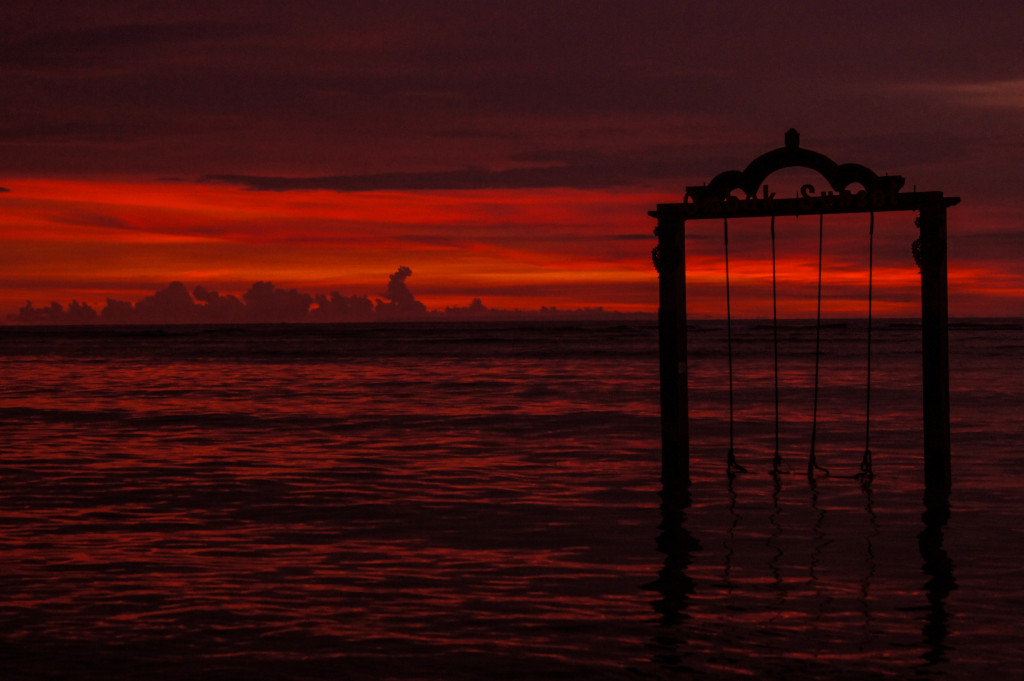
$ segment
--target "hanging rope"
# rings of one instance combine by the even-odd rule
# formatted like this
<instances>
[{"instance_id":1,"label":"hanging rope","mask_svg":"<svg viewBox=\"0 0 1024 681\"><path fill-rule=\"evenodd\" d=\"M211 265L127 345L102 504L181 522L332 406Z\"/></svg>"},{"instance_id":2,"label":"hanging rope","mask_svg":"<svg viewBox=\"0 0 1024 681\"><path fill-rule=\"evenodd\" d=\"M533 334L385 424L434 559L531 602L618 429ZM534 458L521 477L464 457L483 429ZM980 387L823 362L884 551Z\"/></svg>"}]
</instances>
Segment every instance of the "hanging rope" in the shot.
<instances>
[{"instance_id":1,"label":"hanging rope","mask_svg":"<svg viewBox=\"0 0 1024 681\"><path fill-rule=\"evenodd\" d=\"M867 334L867 361L866 394L865 429L865 447L863 456L860 466L860 477L870 479L873 475L870 445L871 384L872 336L873 270L873 245L874 223L874 213L873 210L870 214L869 237L869 276Z\"/></svg>"},{"instance_id":2,"label":"hanging rope","mask_svg":"<svg viewBox=\"0 0 1024 681\"><path fill-rule=\"evenodd\" d=\"M781 471L780 439L779 394L778 345L777 297L776 280L775 220L775 216L772 214L770 226L771 241L772 273L773 315L773 342L774 364L774 391L775 413L775 448L772 465L772 473L777 476Z\"/></svg>"},{"instance_id":3,"label":"hanging rope","mask_svg":"<svg viewBox=\"0 0 1024 681\"><path fill-rule=\"evenodd\" d=\"M815 448L816 443L817 410L818 404L819 382L820 348L821 314L822 284L823 223L823 212L819 217L819 243L817 309L815 351L814 389L811 440L807 471L808 477L813 477L815 468L829 474L828 470L817 465Z\"/></svg>"},{"instance_id":4,"label":"hanging rope","mask_svg":"<svg viewBox=\"0 0 1024 681\"><path fill-rule=\"evenodd\" d=\"M734 448L734 400L733 377L733 358L731 324L731 300L730 295L728 221L726 217L723 217L723 223L725 255L726 293L727 313L727 340L729 395L729 446L727 454L727 472L731 473L735 471L746 472L746 469L736 462Z\"/></svg>"}]
</instances>

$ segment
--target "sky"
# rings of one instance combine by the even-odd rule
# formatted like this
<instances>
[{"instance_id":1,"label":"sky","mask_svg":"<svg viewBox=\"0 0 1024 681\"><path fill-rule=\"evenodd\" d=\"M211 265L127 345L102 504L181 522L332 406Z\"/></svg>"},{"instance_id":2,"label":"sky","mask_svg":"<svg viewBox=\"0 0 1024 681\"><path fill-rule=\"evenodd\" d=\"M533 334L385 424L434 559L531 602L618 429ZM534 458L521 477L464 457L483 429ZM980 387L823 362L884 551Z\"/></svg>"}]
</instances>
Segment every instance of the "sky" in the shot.
<instances>
[{"instance_id":1,"label":"sky","mask_svg":"<svg viewBox=\"0 0 1024 681\"><path fill-rule=\"evenodd\" d=\"M1024 162L1024 6L1015 0L902 2L428 2L37 2L6 2L0 12L0 321L32 302L36 308L75 301L101 311L109 300L136 303L164 291L205 305L210 292L241 299L259 283L310 297L362 298L394 306L394 279L427 310L469 306L475 298L490 309L587 308L647 313L657 310L657 276L651 263L655 204L682 200L686 189L782 145L786 129L797 128L803 147L907 179L907 188L961 197L949 214L950 313L954 316L1024 316ZM829 217L824 227L824 315L859 315L867 308L867 216ZM919 276L910 254L914 214L879 215L874 246L875 313L917 316ZM751 220L730 227L730 277L735 315L770 317L771 265L767 223ZM804 217L777 225L780 315L814 313L817 220ZM695 317L725 314L722 224L687 222L689 310ZM782 197L823 179L808 171L786 169L766 181Z\"/></svg>"}]
</instances>

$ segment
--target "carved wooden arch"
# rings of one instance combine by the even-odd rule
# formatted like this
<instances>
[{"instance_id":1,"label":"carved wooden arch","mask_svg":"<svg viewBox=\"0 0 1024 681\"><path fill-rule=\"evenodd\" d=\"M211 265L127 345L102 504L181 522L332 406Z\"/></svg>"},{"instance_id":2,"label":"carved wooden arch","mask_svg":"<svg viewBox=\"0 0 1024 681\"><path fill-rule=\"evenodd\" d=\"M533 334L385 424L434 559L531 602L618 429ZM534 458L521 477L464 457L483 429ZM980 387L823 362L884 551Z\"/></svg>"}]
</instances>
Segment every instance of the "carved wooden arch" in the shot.
<instances>
[{"instance_id":1,"label":"carved wooden arch","mask_svg":"<svg viewBox=\"0 0 1024 681\"><path fill-rule=\"evenodd\" d=\"M890 194L898 192L906 182L902 176L879 175L865 166L854 163L839 164L823 154L799 147L799 133L791 128L785 135L785 146L769 151L754 159L743 171L731 170L718 173L708 185L687 187L687 194L694 201L703 202L718 199L723 200L739 188L749 197L753 197L769 175L780 170L793 167L803 167L816 171L824 177L836 192L843 192L852 184L860 183L868 193L880 190Z\"/></svg>"}]
</instances>

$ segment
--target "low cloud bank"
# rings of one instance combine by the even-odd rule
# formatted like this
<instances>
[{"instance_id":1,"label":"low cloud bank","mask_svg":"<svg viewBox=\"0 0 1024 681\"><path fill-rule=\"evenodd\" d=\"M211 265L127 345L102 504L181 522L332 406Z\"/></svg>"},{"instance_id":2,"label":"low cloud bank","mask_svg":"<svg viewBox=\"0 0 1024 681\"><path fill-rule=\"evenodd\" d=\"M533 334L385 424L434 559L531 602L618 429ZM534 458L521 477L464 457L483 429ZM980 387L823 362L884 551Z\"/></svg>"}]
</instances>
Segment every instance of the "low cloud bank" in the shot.
<instances>
[{"instance_id":1,"label":"low cloud bank","mask_svg":"<svg viewBox=\"0 0 1024 681\"><path fill-rule=\"evenodd\" d=\"M272 282L256 281L241 298L197 286L190 292L182 282L175 282L135 303L108 298L105 306L100 312L86 303L72 302L67 307L55 301L47 307L36 308L30 300L15 314L8 315L8 321L15 324L48 325L93 324L197 324L322 323L426 320L437 319L496 320L505 319L622 316L599 307L569 311L546 307L534 312L488 309L478 297L466 307L449 307L442 311L430 311L414 295L405 282L413 273L409 267L402 266L391 276L381 298L371 299L366 296L344 296L337 292L312 295L292 289L277 288Z\"/></svg>"}]
</instances>

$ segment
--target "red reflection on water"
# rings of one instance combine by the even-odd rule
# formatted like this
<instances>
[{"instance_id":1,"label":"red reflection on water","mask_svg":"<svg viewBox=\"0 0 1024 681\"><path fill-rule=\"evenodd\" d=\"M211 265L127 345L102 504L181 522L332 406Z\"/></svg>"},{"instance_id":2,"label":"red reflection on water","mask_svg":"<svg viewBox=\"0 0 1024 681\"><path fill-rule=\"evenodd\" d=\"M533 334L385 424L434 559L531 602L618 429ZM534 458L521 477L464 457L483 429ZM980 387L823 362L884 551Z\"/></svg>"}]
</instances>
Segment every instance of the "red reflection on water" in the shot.
<instances>
[{"instance_id":1,"label":"red reflection on water","mask_svg":"<svg viewBox=\"0 0 1024 681\"><path fill-rule=\"evenodd\" d=\"M476 339L446 350L417 337L414 351L287 356L282 346L241 362L233 353L216 357L208 345L141 361L129 346L83 361L55 353L1 359L8 382L0 404L7 419L0 540L5 548L3 638L9 649L50 652L86 645L97 668L126 653L166 665L183 656L200 666L234 660L271 665L358 659L376 671L397 662L403 671L475 655L528 677L546 669L641 670L655 677L688 668L764 675L910 675L930 656L941 669L975 671L986 664L1014 669L1017 636L1009 625L1018 601L999 589L1021 570L1017 557L997 549L1019 536L1019 505L1008 480L1016 453L989 424L1020 429L1006 410L1014 403L1016 350L996 361L977 345L956 356L958 396L978 399L979 411L957 417L985 451L958 440L957 487L949 521L922 520L917 340L912 329L878 331L875 480L869 488L855 480L863 425L861 346L856 325L833 329L823 340L820 460L834 472L810 482L803 473L813 340L806 325L788 330L793 347L784 357L784 463L797 474L769 477L774 414L769 332L757 325L740 328L737 358L738 455L751 474L724 476L727 396L720 349L723 327L694 329L692 351L693 500L673 537L658 514L657 353L654 329L616 341L584 329L567 352L565 337Z\"/></svg>"}]
</instances>

